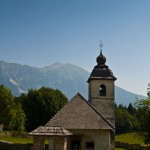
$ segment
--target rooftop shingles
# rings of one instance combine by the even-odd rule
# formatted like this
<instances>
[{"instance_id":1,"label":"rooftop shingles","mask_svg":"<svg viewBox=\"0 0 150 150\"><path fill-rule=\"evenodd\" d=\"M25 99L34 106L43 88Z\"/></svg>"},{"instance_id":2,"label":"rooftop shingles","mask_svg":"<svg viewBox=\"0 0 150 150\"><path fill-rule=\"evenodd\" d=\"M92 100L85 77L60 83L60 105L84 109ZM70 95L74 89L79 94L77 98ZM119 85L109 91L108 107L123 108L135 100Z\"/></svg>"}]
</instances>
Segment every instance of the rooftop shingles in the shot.
<instances>
[{"instance_id":1,"label":"rooftop shingles","mask_svg":"<svg viewBox=\"0 0 150 150\"><path fill-rule=\"evenodd\" d=\"M28 134L31 136L37 136L41 135L48 136L65 136L72 135L72 133L71 132L66 130L62 127L49 127L41 126L39 127L33 131Z\"/></svg>"},{"instance_id":2,"label":"rooftop shingles","mask_svg":"<svg viewBox=\"0 0 150 150\"><path fill-rule=\"evenodd\" d=\"M46 125L47 127L54 126L61 126L65 128L66 129L114 129L114 126L99 112L89 103L79 94L79 93L75 95L72 100L61 109Z\"/></svg>"}]
</instances>

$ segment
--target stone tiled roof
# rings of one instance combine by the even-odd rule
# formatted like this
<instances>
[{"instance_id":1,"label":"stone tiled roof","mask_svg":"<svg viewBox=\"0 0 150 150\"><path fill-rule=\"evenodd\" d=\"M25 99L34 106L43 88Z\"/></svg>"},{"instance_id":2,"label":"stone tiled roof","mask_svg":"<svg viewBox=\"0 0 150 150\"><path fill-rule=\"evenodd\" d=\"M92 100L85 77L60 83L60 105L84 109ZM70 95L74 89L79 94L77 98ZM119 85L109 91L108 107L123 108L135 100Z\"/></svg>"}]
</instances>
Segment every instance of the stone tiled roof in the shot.
<instances>
[{"instance_id":1,"label":"stone tiled roof","mask_svg":"<svg viewBox=\"0 0 150 150\"><path fill-rule=\"evenodd\" d=\"M72 133L70 131L66 130L62 127L49 127L41 126L39 127L33 131L28 134L31 136L37 136L41 135L48 136L65 136L72 135Z\"/></svg>"},{"instance_id":2,"label":"stone tiled roof","mask_svg":"<svg viewBox=\"0 0 150 150\"><path fill-rule=\"evenodd\" d=\"M54 126L61 126L65 128L66 129L114 129L114 126L100 113L89 103L78 93L78 94L74 96L74 98L59 111L46 125L47 127Z\"/></svg>"},{"instance_id":3,"label":"stone tiled roof","mask_svg":"<svg viewBox=\"0 0 150 150\"><path fill-rule=\"evenodd\" d=\"M115 126L114 117L114 108L111 104L107 103L103 103L102 105L98 105L94 107L98 110L100 110L100 112L107 120L110 119L114 119L109 122L114 126Z\"/></svg>"}]
</instances>

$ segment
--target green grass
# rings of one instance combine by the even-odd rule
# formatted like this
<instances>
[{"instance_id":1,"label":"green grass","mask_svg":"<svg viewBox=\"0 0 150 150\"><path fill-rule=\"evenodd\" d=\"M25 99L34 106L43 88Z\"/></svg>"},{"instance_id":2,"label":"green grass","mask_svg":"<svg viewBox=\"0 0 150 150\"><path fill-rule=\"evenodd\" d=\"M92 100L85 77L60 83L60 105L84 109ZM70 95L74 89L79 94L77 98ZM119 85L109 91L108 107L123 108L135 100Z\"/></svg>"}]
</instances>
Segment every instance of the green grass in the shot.
<instances>
[{"instance_id":1,"label":"green grass","mask_svg":"<svg viewBox=\"0 0 150 150\"><path fill-rule=\"evenodd\" d=\"M29 137L16 136L12 136L5 133L7 132L0 132L0 140L8 142L22 144L33 143L33 138Z\"/></svg>"},{"instance_id":2,"label":"green grass","mask_svg":"<svg viewBox=\"0 0 150 150\"><path fill-rule=\"evenodd\" d=\"M136 144L145 145L142 139L143 138L138 137L140 136L135 133L125 133L127 134L116 135L115 140L116 141L127 143L132 144Z\"/></svg>"},{"instance_id":3,"label":"green grass","mask_svg":"<svg viewBox=\"0 0 150 150\"><path fill-rule=\"evenodd\" d=\"M115 137L115 141L117 141L130 144L136 144L145 145L142 138L140 137L139 136L137 133L125 133L127 134L116 135ZM119 148L115 148L115 150L125 150L120 148Z\"/></svg>"},{"instance_id":4,"label":"green grass","mask_svg":"<svg viewBox=\"0 0 150 150\"><path fill-rule=\"evenodd\" d=\"M143 139L136 133L125 133L127 134L116 135L115 137L115 141L117 141L130 144L136 144L149 146L150 144L146 145L143 141ZM114 150L122 150L124 149L117 148Z\"/></svg>"}]
</instances>

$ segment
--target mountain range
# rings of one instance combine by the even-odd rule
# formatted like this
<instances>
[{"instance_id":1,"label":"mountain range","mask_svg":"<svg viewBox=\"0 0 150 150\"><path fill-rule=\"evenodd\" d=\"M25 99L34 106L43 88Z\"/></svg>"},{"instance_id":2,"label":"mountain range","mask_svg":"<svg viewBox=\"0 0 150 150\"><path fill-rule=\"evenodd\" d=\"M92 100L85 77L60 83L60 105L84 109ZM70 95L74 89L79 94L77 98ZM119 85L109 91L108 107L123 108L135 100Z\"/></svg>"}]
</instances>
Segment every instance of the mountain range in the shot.
<instances>
[{"instance_id":1,"label":"mountain range","mask_svg":"<svg viewBox=\"0 0 150 150\"><path fill-rule=\"evenodd\" d=\"M29 65L22 65L14 63L9 63L2 61L0 61L0 84L2 84L8 87L16 97L22 93L26 93L29 89L34 88L32 89L37 89L43 86L61 90L70 100L77 92L80 92L87 100L88 98L88 86L87 81L90 75L90 73L82 68L68 63L67 64L63 64L58 62L51 65L40 68L28 66ZM117 86L115 86L115 99L117 104L129 105L127 104L131 103L129 102L134 103L137 97L139 99L144 99L145 97L144 96L129 92Z\"/></svg>"}]
</instances>

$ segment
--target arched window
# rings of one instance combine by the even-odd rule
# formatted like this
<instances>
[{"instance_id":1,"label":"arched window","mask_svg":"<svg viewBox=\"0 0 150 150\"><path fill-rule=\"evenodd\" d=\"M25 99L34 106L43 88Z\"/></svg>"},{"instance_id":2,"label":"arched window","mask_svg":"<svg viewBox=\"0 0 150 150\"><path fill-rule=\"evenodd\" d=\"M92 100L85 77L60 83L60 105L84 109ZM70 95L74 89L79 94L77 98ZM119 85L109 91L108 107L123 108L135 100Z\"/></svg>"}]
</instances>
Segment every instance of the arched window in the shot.
<instances>
[{"instance_id":1,"label":"arched window","mask_svg":"<svg viewBox=\"0 0 150 150\"><path fill-rule=\"evenodd\" d=\"M99 88L100 92L100 96L106 96L106 87L103 83L101 86L100 84L100 90Z\"/></svg>"}]
</instances>

